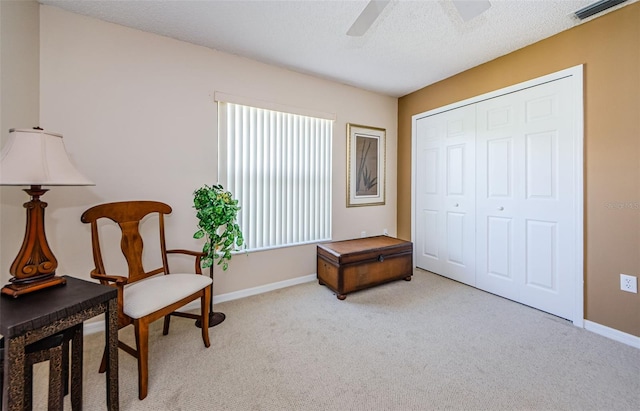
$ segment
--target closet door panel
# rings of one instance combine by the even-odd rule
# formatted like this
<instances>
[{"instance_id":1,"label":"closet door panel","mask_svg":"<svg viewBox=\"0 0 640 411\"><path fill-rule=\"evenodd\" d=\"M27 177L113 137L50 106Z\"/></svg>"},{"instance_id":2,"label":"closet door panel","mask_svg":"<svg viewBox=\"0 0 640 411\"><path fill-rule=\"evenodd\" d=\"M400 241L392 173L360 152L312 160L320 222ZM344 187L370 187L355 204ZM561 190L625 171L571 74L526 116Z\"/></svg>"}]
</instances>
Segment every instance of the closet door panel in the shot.
<instances>
[{"instance_id":1,"label":"closet door panel","mask_svg":"<svg viewBox=\"0 0 640 411\"><path fill-rule=\"evenodd\" d=\"M465 265L464 246L465 241L464 237L465 233L465 220L468 219L467 213L447 212L446 224L447 228L447 232L446 236L447 240L447 251L448 261L450 264Z\"/></svg>"},{"instance_id":2,"label":"closet door panel","mask_svg":"<svg viewBox=\"0 0 640 411\"><path fill-rule=\"evenodd\" d=\"M552 221L526 220L526 253L527 257L526 272L527 273L525 282L527 287L533 287L553 292L557 292L558 281L557 264L558 253L557 236L558 224Z\"/></svg>"},{"instance_id":3,"label":"closet door panel","mask_svg":"<svg viewBox=\"0 0 640 411\"><path fill-rule=\"evenodd\" d=\"M475 108L471 106L416 120L417 153L416 198L416 266L471 285L475 284L475 253L474 249L475 215Z\"/></svg>"},{"instance_id":4,"label":"closet door panel","mask_svg":"<svg viewBox=\"0 0 640 411\"><path fill-rule=\"evenodd\" d=\"M476 246L477 257L476 276L476 284L478 288L515 300L519 297L516 284L523 281L523 263L517 256L522 244L515 239L520 231L519 226L517 199L524 191L520 184L523 178L524 164L522 159L523 143L519 133L519 127L523 114L516 94L509 94L476 104L478 117L476 142L477 160L476 211L477 215Z\"/></svg>"},{"instance_id":5,"label":"closet door panel","mask_svg":"<svg viewBox=\"0 0 640 411\"><path fill-rule=\"evenodd\" d=\"M524 186L525 192L520 204L522 215L526 220L525 231L522 237L527 242L524 246L525 272L525 280L520 289L520 302L566 318L572 318L575 296L575 284L576 226L574 215L577 183L575 158L577 137L572 120L576 117L570 81L566 78L521 91L524 116L523 130L526 168Z\"/></svg>"},{"instance_id":6,"label":"closet door panel","mask_svg":"<svg viewBox=\"0 0 640 411\"><path fill-rule=\"evenodd\" d=\"M444 268L444 260L441 252L444 248L442 241L445 228L441 220L443 196L444 196L443 157L442 140L444 132L444 125L438 122L423 119L416 122L417 143L417 150L416 163L417 175L415 188L416 202L416 266L440 274Z\"/></svg>"},{"instance_id":7,"label":"closet door panel","mask_svg":"<svg viewBox=\"0 0 640 411\"><path fill-rule=\"evenodd\" d=\"M569 103L567 85L560 80L478 103L477 164L477 262L476 281L479 288L569 319L574 299L573 293L575 226L572 214L575 196L574 131L571 126L572 108ZM510 230L501 227L508 219Z\"/></svg>"},{"instance_id":8,"label":"closet door panel","mask_svg":"<svg viewBox=\"0 0 640 411\"><path fill-rule=\"evenodd\" d=\"M438 226L438 211L425 209L426 210L422 210L420 218L423 224L420 229L424 234L422 237L420 243L419 252L425 259L424 265L430 265L435 270L439 269L437 263L440 259L440 255L439 238L437 230Z\"/></svg>"},{"instance_id":9,"label":"closet door panel","mask_svg":"<svg viewBox=\"0 0 640 411\"><path fill-rule=\"evenodd\" d=\"M512 256L511 248L513 247L512 241L513 237L512 222L512 218L494 217L488 217L486 225L486 235L487 251L486 262L488 275L499 277L506 281L513 282L513 275L510 260Z\"/></svg>"},{"instance_id":10,"label":"closet door panel","mask_svg":"<svg viewBox=\"0 0 640 411\"><path fill-rule=\"evenodd\" d=\"M486 193L482 193L488 198L498 199L505 198L512 198L513 162L513 146L511 137L487 140L486 144L486 152L487 158L483 163L487 166L486 185Z\"/></svg>"}]
</instances>

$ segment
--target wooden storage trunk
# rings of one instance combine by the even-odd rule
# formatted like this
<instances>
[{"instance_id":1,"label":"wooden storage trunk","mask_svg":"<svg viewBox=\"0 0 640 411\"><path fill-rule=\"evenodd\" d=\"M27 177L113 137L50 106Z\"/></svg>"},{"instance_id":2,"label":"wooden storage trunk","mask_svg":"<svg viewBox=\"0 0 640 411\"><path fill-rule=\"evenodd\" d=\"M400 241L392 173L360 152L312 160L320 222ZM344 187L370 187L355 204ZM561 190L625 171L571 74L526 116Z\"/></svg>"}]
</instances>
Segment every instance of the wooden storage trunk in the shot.
<instances>
[{"instance_id":1,"label":"wooden storage trunk","mask_svg":"<svg viewBox=\"0 0 640 411\"><path fill-rule=\"evenodd\" d=\"M413 243L388 236L376 236L357 239L326 243L317 245L317 273L319 284L325 285L336 293L338 299L344 300L347 293L367 288L391 281L402 279L410 282L413 271Z\"/></svg>"}]
</instances>

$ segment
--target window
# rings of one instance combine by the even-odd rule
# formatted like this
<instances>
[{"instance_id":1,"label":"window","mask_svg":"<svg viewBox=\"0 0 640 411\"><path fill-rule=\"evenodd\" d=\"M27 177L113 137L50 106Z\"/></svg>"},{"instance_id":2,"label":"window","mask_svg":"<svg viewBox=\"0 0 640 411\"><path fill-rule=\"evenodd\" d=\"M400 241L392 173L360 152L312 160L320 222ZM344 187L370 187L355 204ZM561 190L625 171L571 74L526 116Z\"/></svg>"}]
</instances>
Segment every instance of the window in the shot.
<instances>
[{"instance_id":1,"label":"window","mask_svg":"<svg viewBox=\"0 0 640 411\"><path fill-rule=\"evenodd\" d=\"M221 184L238 199L241 209L238 219L249 251L330 240L331 236L331 154L333 121L326 119L270 110L226 102L219 102L219 126L220 130L219 171Z\"/></svg>"}]
</instances>

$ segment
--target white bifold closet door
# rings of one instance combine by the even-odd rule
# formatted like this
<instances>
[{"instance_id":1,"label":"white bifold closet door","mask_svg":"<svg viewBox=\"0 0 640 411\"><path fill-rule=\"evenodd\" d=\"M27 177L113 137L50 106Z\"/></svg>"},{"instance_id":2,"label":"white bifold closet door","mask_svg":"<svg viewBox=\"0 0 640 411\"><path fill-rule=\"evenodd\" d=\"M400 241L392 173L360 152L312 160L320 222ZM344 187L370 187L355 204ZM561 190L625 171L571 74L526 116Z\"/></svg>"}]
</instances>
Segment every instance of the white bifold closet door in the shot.
<instances>
[{"instance_id":1,"label":"white bifold closet door","mask_svg":"<svg viewBox=\"0 0 640 411\"><path fill-rule=\"evenodd\" d=\"M418 206L416 214L416 265L427 270L445 275L455 280L471 285L475 285L475 158L476 106L466 106L419 120L416 126L417 139L416 184L415 196Z\"/></svg>"},{"instance_id":2,"label":"white bifold closet door","mask_svg":"<svg viewBox=\"0 0 640 411\"><path fill-rule=\"evenodd\" d=\"M523 303L565 318L572 318L574 299L575 220L573 214L575 207L575 147L570 82L558 80L477 104L477 129L476 254L477 258L476 287Z\"/></svg>"},{"instance_id":3,"label":"white bifold closet door","mask_svg":"<svg viewBox=\"0 0 640 411\"><path fill-rule=\"evenodd\" d=\"M565 318L573 319L576 289L576 186L581 179L577 179L575 112L571 80L561 79L490 98L417 119L414 124L416 156L414 173L416 266Z\"/></svg>"}]
</instances>

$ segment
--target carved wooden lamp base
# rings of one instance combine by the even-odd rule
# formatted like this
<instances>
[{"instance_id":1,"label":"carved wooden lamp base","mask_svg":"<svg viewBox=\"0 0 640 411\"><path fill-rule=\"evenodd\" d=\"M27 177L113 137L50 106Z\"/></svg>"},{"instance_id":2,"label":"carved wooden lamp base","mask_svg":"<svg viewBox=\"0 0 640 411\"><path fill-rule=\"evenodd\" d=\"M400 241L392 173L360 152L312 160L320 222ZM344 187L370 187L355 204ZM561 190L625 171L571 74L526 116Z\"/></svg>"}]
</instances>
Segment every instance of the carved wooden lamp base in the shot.
<instances>
[{"instance_id":1,"label":"carved wooden lamp base","mask_svg":"<svg viewBox=\"0 0 640 411\"><path fill-rule=\"evenodd\" d=\"M24 284L9 283L2 288L1 293L16 298L21 295L54 286L62 285L66 284L66 279L62 278L64 277L53 276L48 277L48 278Z\"/></svg>"},{"instance_id":2,"label":"carved wooden lamp base","mask_svg":"<svg viewBox=\"0 0 640 411\"><path fill-rule=\"evenodd\" d=\"M29 189L23 190L31 196L31 201L24 203L27 214L25 237L21 248L16 258L10 268L10 272L13 276L6 285L2 288L1 293L16 298L21 295L55 286L63 285L67 282L64 278L55 276L55 271L58 265L57 261L48 244L44 229L44 213L47 203L40 201L40 196L49 190L33 184Z\"/></svg>"}]
</instances>

